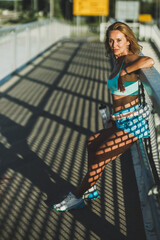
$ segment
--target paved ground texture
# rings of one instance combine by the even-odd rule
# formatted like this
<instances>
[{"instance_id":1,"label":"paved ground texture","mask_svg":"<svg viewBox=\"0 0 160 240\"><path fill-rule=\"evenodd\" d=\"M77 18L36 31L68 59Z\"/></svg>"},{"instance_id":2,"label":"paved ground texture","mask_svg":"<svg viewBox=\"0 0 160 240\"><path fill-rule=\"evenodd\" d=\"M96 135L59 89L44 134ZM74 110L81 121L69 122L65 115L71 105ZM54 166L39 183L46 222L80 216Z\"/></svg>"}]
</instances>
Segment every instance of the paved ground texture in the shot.
<instances>
[{"instance_id":1,"label":"paved ground texture","mask_svg":"<svg viewBox=\"0 0 160 240\"><path fill-rule=\"evenodd\" d=\"M90 203L86 203L86 207L81 210L74 210L64 213L52 211L51 206L62 199L68 192L73 190L81 181L87 169L87 155L85 143L87 138L94 132L103 127L98 110L99 104L106 102L109 108L111 104L111 99L106 86L106 82L110 69L109 59L105 58L105 50L103 44L96 42L90 42L72 39L64 41L51 48L15 75L7 84L1 87L0 98L0 175L1 179L0 200L0 240L101 240L133 240L138 239L145 240L145 236L136 182L130 151L126 152L122 157L113 162L109 163L97 185L100 194L100 198Z\"/></svg>"}]
</instances>

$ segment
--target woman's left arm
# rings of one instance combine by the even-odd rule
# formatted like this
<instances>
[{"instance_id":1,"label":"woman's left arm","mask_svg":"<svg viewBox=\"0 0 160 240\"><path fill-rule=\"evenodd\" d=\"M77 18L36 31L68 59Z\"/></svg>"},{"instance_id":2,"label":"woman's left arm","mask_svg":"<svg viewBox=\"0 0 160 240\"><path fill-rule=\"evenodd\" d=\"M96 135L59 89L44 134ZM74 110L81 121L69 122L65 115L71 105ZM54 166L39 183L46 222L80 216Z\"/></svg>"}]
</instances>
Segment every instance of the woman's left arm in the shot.
<instances>
[{"instance_id":1,"label":"woman's left arm","mask_svg":"<svg viewBox=\"0 0 160 240\"><path fill-rule=\"evenodd\" d=\"M145 56L140 56L136 55L132 54L134 55L128 55L126 56L126 60L123 69L121 71L120 76L125 76L123 75L129 74L143 68L149 68L153 66L155 62L154 61L152 58Z\"/></svg>"}]
</instances>

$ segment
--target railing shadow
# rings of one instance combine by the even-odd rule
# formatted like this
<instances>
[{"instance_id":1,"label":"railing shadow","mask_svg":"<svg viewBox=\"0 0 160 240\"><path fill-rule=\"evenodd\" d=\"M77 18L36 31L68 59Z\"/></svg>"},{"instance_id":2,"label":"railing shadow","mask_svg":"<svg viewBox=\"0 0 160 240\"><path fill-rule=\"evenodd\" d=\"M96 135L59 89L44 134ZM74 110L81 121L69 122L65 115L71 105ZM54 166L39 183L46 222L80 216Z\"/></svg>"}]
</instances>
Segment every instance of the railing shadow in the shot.
<instances>
[{"instance_id":1,"label":"railing shadow","mask_svg":"<svg viewBox=\"0 0 160 240\"><path fill-rule=\"evenodd\" d=\"M99 103L107 103L111 108L111 102L105 84L105 79L109 73L110 67L104 56L105 51L103 45L99 43L73 42L68 40L63 42L57 49L50 50L30 64L29 70L25 69L18 73L19 81L7 90L1 94L0 103L1 107L0 118L0 178L11 178L3 184L0 191L0 235L2 239L89 239L130 240L140 236L142 240L145 239L138 201L138 195L132 200L130 195L132 191L137 191L134 180L130 186L130 176L134 177L133 170L127 171L132 167L128 156L109 164L97 185L101 196L98 200L88 204L86 208L65 213L54 212L50 206L59 201L70 191L76 188L81 181L87 169L86 140L91 134L103 126L98 112ZM134 204L131 210L130 200ZM138 219L134 214L135 207Z\"/></svg>"}]
</instances>

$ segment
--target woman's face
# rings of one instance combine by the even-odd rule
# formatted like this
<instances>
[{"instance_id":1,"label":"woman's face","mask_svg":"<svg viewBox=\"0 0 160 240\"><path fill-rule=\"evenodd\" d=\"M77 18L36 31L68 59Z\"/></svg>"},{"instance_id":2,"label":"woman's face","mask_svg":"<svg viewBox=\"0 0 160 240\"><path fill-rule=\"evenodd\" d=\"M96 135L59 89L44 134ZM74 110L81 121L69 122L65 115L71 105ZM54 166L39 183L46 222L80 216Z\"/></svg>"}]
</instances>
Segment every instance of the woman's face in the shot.
<instances>
[{"instance_id":1,"label":"woman's face","mask_svg":"<svg viewBox=\"0 0 160 240\"><path fill-rule=\"evenodd\" d=\"M116 58L121 57L119 56L127 55L129 52L129 47L130 43L129 42L126 38L124 34L118 30L113 30L109 32L109 45Z\"/></svg>"}]
</instances>

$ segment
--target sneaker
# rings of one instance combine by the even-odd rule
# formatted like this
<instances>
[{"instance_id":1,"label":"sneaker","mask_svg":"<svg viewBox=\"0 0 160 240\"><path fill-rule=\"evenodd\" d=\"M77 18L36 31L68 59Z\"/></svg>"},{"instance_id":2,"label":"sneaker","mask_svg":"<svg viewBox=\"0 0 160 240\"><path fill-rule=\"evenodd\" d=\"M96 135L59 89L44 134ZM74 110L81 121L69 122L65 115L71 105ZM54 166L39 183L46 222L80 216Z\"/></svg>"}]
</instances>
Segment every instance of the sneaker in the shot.
<instances>
[{"instance_id":1,"label":"sneaker","mask_svg":"<svg viewBox=\"0 0 160 240\"><path fill-rule=\"evenodd\" d=\"M96 185L93 185L90 189L85 192L82 197L84 200L94 200L98 198L99 196L98 192L96 188Z\"/></svg>"},{"instance_id":2,"label":"sneaker","mask_svg":"<svg viewBox=\"0 0 160 240\"><path fill-rule=\"evenodd\" d=\"M70 192L63 201L58 204L53 205L53 207L52 208L57 211L68 211L72 209L79 209L84 207L85 205L84 201L82 197L81 198L77 198L75 195Z\"/></svg>"}]
</instances>

